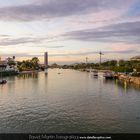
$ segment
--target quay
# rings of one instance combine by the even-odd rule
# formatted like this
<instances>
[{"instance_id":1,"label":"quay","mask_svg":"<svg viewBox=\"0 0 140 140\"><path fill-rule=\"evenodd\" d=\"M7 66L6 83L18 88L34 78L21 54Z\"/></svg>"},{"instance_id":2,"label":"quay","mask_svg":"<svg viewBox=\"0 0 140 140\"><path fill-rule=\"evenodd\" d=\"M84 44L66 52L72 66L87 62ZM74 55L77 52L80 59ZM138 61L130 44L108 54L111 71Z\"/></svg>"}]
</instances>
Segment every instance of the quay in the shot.
<instances>
[{"instance_id":1,"label":"quay","mask_svg":"<svg viewBox=\"0 0 140 140\"><path fill-rule=\"evenodd\" d=\"M104 72L102 73L107 72L114 72L110 70L104 70L92 69L80 69L80 71L91 72L97 71L100 72Z\"/></svg>"},{"instance_id":2,"label":"quay","mask_svg":"<svg viewBox=\"0 0 140 140\"><path fill-rule=\"evenodd\" d=\"M135 77L127 75L121 74L117 76L119 80L125 81L132 84L140 85L140 77Z\"/></svg>"},{"instance_id":3,"label":"quay","mask_svg":"<svg viewBox=\"0 0 140 140\"><path fill-rule=\"evenodd\" d=\"M122 81L126 81L128 83L133 84L140 85L140 77L137 77L125 74L116 74L114 73L113 75L114 79L118 79ZM80 69L80 71L90 72L94 72L95 70L95 69ZM96 71L104 73L108 72L113 73L113 71L109 70L97 70Z\"/></svg>"}]
</instances>

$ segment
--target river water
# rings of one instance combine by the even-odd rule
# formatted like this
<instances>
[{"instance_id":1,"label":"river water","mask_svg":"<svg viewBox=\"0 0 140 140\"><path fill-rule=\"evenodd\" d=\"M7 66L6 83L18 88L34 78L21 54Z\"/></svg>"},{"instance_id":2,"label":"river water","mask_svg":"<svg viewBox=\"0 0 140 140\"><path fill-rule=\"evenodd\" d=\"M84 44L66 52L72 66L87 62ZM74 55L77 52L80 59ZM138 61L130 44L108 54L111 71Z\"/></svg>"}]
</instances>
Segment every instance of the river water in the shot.
<instances>
[{"instance_id":1,"label":"river water","mask_svg":"<svg viewBox=\"0 0 140 140\"><path fill-rule=\"evenodd\" d=\"M0 86L0 133L63 133L107 133L140 133L140 88L128 85L125 83L121 83L118 81L110 80L106 81L103 77L94 78L91 73L83 72L72 70L50 69L47 75L43 72L35 74L26 74L18 76L6 78L8 82L6 85Z\"/></svg>"}]
</instances>

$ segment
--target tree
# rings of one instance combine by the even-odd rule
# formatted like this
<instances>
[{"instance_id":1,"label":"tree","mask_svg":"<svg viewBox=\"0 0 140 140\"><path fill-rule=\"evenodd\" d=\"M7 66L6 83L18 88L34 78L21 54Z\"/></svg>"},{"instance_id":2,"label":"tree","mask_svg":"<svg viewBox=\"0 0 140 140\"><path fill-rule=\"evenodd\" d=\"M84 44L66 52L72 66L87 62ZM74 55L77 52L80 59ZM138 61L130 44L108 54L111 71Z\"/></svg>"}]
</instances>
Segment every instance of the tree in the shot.
<instances>
[{"instance_id":1,"label":"tree","mask_svg":"<svg viewBox=\"0 0 140 140\"><path fill-rule=\"evenodd\" d=\"M18 69L21 71L36 70L40 69L39 68L39 59L36 57L32 58L31 60L21 61L23 62L18 62Z\"/></svg>"},{"instance_id":2,"label":"tree","mask_svg":"<svg viewBox=\"0 0 140 140\"><path fill-rule=\"evenodd\" d=\"M125 61L124 60L120 60L119 62L119 66L125 66Z\"/></svg>"},{"instance_id":3,"label":"tree","mask_svg":"<svg viewBox=\"0 0 140 140\"><path fill-rule=\"evenodd\" d=\"M7 64L11 66L15 66L16 64L14 60L12 58L8 57L7 60L8 61Z\"/></svg>"},{"instance_id":4,"label":"tree","mask_svg":"<svg viewBox=\"0 0 140 140\"><path fill-rule=\"evenodd\" d=\"M38 69L39 67L39 59L37 57L33 57L31 61L33 69Z\"/></svg>"},{"instance_id":5,"label":"tree","mask_svg":"<svg viewBox=\"0 0 140 140\"><path fill-rule=\"evenodd\" d=\"M32 63L37 64L39 63L39 59L37 57L33 57L31 61Z\"/></svg>"}]
</instances>

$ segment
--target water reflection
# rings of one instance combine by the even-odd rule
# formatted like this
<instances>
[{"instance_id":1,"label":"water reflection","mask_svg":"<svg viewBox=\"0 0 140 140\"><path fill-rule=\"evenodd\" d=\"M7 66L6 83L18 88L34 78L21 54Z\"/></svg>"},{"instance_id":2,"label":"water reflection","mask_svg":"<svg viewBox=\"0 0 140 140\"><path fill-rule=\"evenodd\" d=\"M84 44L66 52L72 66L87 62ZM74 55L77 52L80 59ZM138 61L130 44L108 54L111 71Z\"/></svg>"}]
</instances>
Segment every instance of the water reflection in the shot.
<instances>
[{"instance_id":1,"label":"water reflection","mask_svg":"<svg viewBox=\"0 0 140 140\"><path fill-rule=\"evenodd\" d=\"M117 92L115 92L117 96L118 92L118 79L115 80L115 86L116 84L115 91Z\"/></svg>"},{"instance_id":2,"label":"water reflection","mask_svg":"<svg viewBox=\"0 0 140 140\"><path fill-rule=\"evenodd\" d=\"M21 78L25 79L32 78L36 78L37 80L38 76L38 73L36 72L32 72L34 73L27 73L19 74L18 76L19 80Z\"/></svg>"},{"instance_id":3,"label":"water reflection","mask_svg":"<svg viewBox=\"0 0 140 140\"><path fill-rule=\"evenodd\" d=\"M129 83L126 81L116 80L115 79L115 83L117 81L117 82L116 86L117 84L120 88L124 89L125 93L127 93L127 90L134 89L140 91L140 85L133 84Z\"/></svg>"},{"instance_id":4,"label":"water reflection","mask_svg":"<svg viewBox=\"0 0 140 140\"><path fill-rule=\"evenodd\" d=\"M126 81L115 79L116 80L112 79L106 79L104 78L102 72L101 74L100 72L98 77L94 77L91 73L91 78L95 79L95 80L99 81L100 89L100 93L101 93L104 86L104 84L102 88L102 83L109 86L109 85L112 86L112 85L116 87L114 87L117 95L118 91L119 93L118 89L121 89L122 93L126 93L125 94L129 92L129 90L135 89L136 90L140 91L140 85L132 84L131 84Z\"/></svg>"},{"instance_id":5,"label":"water reflection","mask_svg":"<svg viewBox=\"0 0 140 140\"><path fill-rule=\"evenodd\" d=\"M140 85L135 84L131 84L131 87L132 85L135 89L140 91Z\"/></svg>"}]
</instances>

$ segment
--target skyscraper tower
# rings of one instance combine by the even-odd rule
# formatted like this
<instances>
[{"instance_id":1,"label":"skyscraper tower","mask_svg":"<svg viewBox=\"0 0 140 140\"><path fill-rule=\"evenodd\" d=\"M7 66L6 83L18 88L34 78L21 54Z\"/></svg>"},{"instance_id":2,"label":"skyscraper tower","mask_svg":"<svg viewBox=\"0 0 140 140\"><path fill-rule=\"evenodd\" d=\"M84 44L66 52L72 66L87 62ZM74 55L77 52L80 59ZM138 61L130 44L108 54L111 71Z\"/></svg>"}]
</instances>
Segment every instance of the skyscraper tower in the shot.
<instances>
[{"instance_id":1,"label":"skyscraper tower","mask_svg":"<svg viewBox=\"0 0 140 140\"><path fill-rule=\"evenodd\" d=\"M48 52L45 52L44 57L44 62L45 68L48 68Z\"/></svg>"},{"instance_id":2,"label":"skyscraper tower","mask_svg":"<svg viewBox=\"0 0 140 140\"><path fill-rule=\"evenodd\" d=\"M44 59L45 71L46 75L48 72L48 52L45 52L44 55Z\"/></svg>"}]
</instances>

